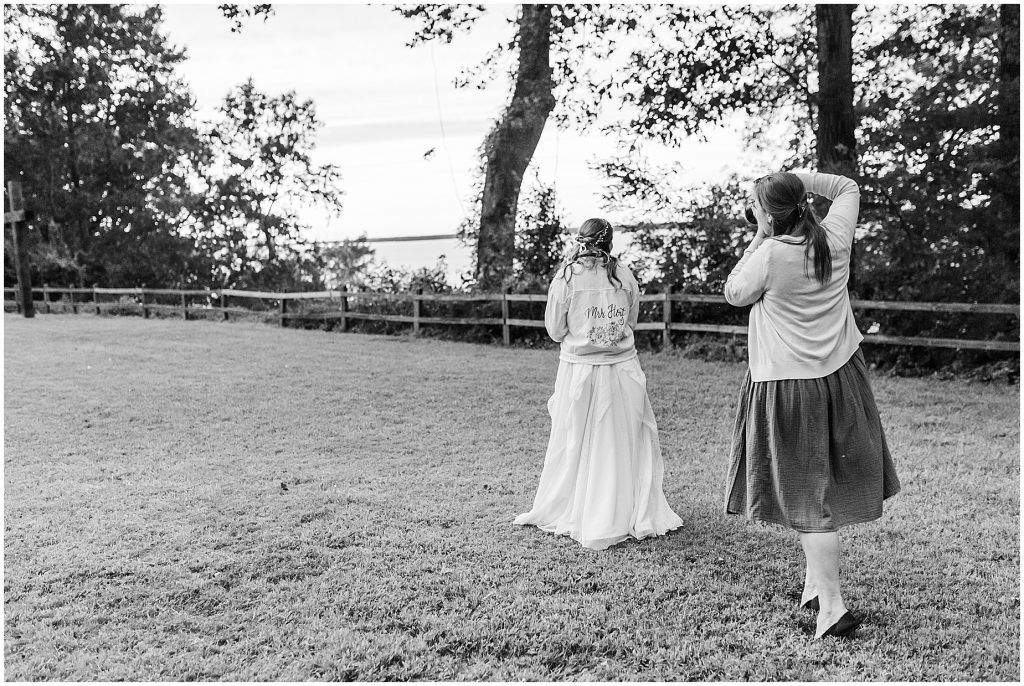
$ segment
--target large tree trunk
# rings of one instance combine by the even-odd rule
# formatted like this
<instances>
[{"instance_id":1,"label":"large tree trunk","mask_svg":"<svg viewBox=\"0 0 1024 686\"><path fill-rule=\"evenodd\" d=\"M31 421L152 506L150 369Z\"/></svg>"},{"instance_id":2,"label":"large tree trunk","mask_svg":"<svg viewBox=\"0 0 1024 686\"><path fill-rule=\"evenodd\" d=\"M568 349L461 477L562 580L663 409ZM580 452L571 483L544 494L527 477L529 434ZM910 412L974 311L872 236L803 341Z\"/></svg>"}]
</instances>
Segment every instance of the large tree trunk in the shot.
<instances>
[{"instance_id":1,"label":"large tree trunk","mask_svg":"<svg viewBox=\"0 0 1024 686\"><path fill-rule=\"evenodd\" d=\"M997 121L999 128L999 154L1004 167L995 174L995 185L1001 204L998 214L1001 225L996 230L1002 232L1003 252L1011 264L1019 263L1020 195L1020 104L1019 100L1020 58L1019 32L1020 6L1013 4L1004 4L999 7L1000 27L999 54L999 92L997 110Z\"/></svg>"},{"instance_id":2,"label":"large tree trunk","mask_svg":"<svg viewBox=\"0 0 1024 686\"><path fill-rule=\"evenodd\" d=\"M818 57L818 80L816 150L819 171L851 177L857 177L857 164L855 130L854 95L852 72L852 15L856 5L842 4L817 5L816 10ZM850 271L848 289L855 290L855 256L851 255Z\"/></svg>"},{"instance_id":3,"label":"large tree trunk","mask_svg":"<svg viewBox=\"0 0 1024 686\"><path fill-rule=\"evenodd\" d=\"M816 152L820 171L851 176L856 175L856 154L854 102L854 92L852 76L852 16L855 5L820 5L816 6L816 16L818 51L818 110L816 140Z\"/></svg>"},{"instance_id":4,"label":"large tree trunk","mask_svg":"<svg viewBox=\"0 0 1024 686\"><path fill-rule=\"evenodd\" d=\"M551 10L549 5L522 5L519 23L519 65L514 94L500 121L490 133L486 142L487 161L477 248L476 286L482 290L500 289L511 275L515 240L515 221L522 179L535 151L548 117L554 106L552 71L549 58Z\"/></svg>"}]
</instances>

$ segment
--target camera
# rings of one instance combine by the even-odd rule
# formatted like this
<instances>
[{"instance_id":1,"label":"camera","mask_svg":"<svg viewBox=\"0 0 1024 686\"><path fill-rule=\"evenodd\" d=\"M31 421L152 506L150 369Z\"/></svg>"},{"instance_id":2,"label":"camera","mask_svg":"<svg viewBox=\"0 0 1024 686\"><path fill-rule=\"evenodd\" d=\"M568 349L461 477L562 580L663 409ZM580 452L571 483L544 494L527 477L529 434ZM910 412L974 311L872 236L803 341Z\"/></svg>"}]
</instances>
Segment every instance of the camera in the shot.
<instances>
[{"instance_id":1,"label":"camera","mask_svg":"<svg viewBox=\"0 0 1024 686\"><path fill-rule=\"evenodd\" d=\"M752 207L748 205L745 209L744 215L746 220L749 224L755 225L757 224L757 220Z\"/></svg>"}]
</instances>

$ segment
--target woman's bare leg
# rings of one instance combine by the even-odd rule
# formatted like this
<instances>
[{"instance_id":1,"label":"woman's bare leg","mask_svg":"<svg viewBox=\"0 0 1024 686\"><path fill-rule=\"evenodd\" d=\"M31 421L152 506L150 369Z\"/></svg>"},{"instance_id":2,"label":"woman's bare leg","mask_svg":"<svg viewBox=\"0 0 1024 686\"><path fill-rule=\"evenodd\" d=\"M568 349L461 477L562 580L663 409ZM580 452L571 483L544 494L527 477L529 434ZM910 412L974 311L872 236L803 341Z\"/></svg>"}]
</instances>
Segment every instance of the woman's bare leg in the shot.
<instances>
[{"instance_id":1,"label":"woman's bare leg","mask_svg":"<svg viewBox=\"0 0 1024 686\"><path fill-rule=\"evenodd\" d=\"M816 637L819 637L842 617L847 610L841 595L839 580L839 539L838 532L826 532L822 533L800 533L800 539L807 562L807 575L818 596L820 608L817 619Z\"/></svg>"}]
</instances>

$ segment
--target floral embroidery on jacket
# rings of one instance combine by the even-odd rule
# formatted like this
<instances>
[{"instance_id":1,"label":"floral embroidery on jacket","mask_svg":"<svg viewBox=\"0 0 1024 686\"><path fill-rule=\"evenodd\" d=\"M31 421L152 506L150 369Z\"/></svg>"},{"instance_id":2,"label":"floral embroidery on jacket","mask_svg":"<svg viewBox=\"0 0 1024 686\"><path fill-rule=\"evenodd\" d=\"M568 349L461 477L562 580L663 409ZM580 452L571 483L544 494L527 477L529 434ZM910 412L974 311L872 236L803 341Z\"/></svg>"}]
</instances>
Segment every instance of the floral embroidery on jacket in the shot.
<instances>
[{"instance_id":1,"label":"floral embroidery on jacket","mask_svg":"<svg viewBox=\"0 0 1024 686\"><path fill-rule=\"evenodd\" d=\"M623 318L611 321L604 325L591 327L588 332L588 339L592 344L604 347L613 347L623 338L624 334L625 322Z\"/></svg>"}]
</instances>

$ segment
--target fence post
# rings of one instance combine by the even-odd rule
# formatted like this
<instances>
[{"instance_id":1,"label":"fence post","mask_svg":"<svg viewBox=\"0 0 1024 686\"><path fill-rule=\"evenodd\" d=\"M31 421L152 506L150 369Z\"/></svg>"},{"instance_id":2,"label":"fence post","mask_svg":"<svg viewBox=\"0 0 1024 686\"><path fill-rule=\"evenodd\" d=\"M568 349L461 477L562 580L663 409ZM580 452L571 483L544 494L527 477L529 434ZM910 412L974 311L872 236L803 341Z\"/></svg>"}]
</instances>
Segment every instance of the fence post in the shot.
<instances>
[{"instance_id":1,"label":"fence post","mask_svg":"<svg viewBox=\"0 0 1024 686\"><path fill-rule=\"evenodd\" d=\"M140 298L143 318L148 320L149 312L147 307L146 298L146 293L144 289L140 289Z\"/></svg>"},{"instance_id":2,"label":"fence post","mask_svg":"<svg viewBox=\"0 0 1024 686\"><path fill-rule=\"evenodd\" d=\"M75 301L75 295L74 286L70 286L68 291L70 302L71 309L73 314L78 314L78 309L77 305Z\"/></svg>"},{"instance_id":3,"label":"fence post","mask_svg":"<svg viewBox=\"0 0 1024 686\"><path fill-rule=\"evenodd\" d=\"M419 287L413 297L413 332L414 336L418 336L420 333L420 313L421 301L419 296L423 293L423 289Z\"/></svg>"},{"instance_id":4,"label":"fence post","mask_svg":"<svg viewBox=\"0 0 1024 686\"><path fill-rule=\"evenodd\" d=\"M223 321L228 321L229 315L227 308L226 300L225 289L218 289L218 295L222 312Z\"/></svg>"},{"instance_id":5,"label":"fence post","mask_svg":"<svg viewBox=\"0 0 1024 686\"><path fill-rule=\"evenodd\" d=\"M284 316L287 312L287 300L281 297L280 302L280 312L279 319L281 328L286 328L286 321Z\"/></svg>"},{"instance_id":6,"label":"fence post","mask_svg":"<svg viewBox=\"0 0 1024 686\"><path fill-rule=\"evenodd\" d=\"M188 314L186 302L186 297L184 292L180 292L180 304L184 320L188 321Z\"/></svg>"},{"instance_id":7,"label":"fence post","mask_svg":"<svg viewBox=\"0 0 1024 686\"><path fill-rule=\"evenodd\" d=\"M51 311L49 296L49 288L48 284L44 283L43 286L43 296L44 310L48 315Z\"/></svg>"},{"instance_id":8,"label":"fence post","mask_svg":"<svg viewBox=\"0 0 1024 686\"><path fill-rule=\"evenodd\" d=\"M506 287L502 294L501 306L502 308L502 327L503 345L508 346L510 345L510 327L508 323L509 317L509 301L507 297L511 291L511 287Z\"/></svg>"},{"instance_id":9,"label":"fence post","mask_svg":"<svg viewBox=\"0 0 1024 686\"><path fill-rule=\"evenodd\" d=\"M98 295L95 284L94 284L92 293L93 297L93 303L96 316L101 314L101 309L98 300Z\"/></svg>"},{"instance_id":10,"label":"fence post","mask_svg":"<svg viewBox=\"0 0 1024 686\"><path fill-rule=\"evenodd\" d=\"M348 318L345 316L348 311L348 298L347 294L348 290L347 284L341 289L340 306L341 315L340 320L341 331L347 332L348 328Z\"/></svg>"},{"instance_id":11,"label":"fence post","mask_svg":"<svg viewBox=\"0 0 1024 686\"><path fill-rule=\"evenodd\" d=\"M672 290L672 286L666 283L663 294L663 322L664 326L662 340L663 338L663 350L668 350L672 347L670 325L672 320L671 318L672 310L671 312L672 302L670 297Z\"/></svg>"}]
</instances>

